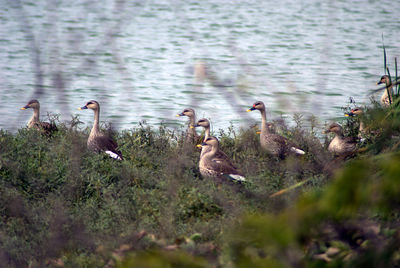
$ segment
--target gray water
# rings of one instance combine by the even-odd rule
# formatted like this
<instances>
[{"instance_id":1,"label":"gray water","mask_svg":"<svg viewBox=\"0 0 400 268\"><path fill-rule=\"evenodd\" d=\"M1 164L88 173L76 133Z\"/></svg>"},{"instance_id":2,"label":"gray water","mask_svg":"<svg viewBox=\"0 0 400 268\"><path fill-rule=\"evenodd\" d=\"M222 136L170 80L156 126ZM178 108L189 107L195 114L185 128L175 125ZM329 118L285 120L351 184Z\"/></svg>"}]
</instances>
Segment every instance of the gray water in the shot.
<instances>
[{"instance_id":1,"label":"gray water","mask_svg":"<svg viewBox=\"0 0 400 268\"><path fill-rule=\"evenodd\" d=\"M187 106L195 108L198 116L210 118L215 129L226 128L231 124L237 127L260 121L259 113L245 113L256 99L267 103L269 119L281 116L291 119L294 113L302 113L305 119L314 114L321 124L342 117L341 107L346 106L351 95L360 105L369 101L368 89L376 88L375 84L383 73L382 32L387 51L389 64L394 76L394 57L400 58L400 1L292 1L288 0L276 1L164 1L32 0L28 1L0 0L0 115L0 128L14 131L26 125L32 111L19 111L32 97L40 100L42 118L49 112L60 115L61 120L67 120L78 113L81 120L91 126L93 120L91 111L78 111L88 100L95 99L101 103L101 120L111 122L119 129L135 128L142 119L153 125L162 123L172 127L185 124L187 119L174 117ZM205 66L207 75L202 78L200 66Z\"/></svg>"}]
</instances>

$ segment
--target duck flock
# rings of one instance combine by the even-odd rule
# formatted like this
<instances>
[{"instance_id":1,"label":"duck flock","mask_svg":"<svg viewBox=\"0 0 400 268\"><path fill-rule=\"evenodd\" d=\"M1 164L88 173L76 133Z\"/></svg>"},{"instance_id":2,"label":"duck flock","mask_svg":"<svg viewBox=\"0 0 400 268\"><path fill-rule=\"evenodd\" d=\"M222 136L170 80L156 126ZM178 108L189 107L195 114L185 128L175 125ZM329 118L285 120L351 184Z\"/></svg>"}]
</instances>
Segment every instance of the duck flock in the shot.
<instances>
[{"instance_id":1,"label":"duck flock","mask_svg":"<svg viewBox=\"0 0 400 268\"><path fill-rule=\"evenodd\" d=\"M194 145L199 139L195 129L202 126L206 132L201 144L196 144L201 150L199 161L199 169L202 176L222 180L229 180L239 182L247 181L245 177L233 163L231 159L220 149L218 139L210 134L210 121L204 117L196 122L196 117L194 109L190 108L186 108L176 116L185 116L189 118L189 122L184 143ZM261 113L261 123L260 144L261 148L270 154L282 159L290 155L295 155L300 156L306 154L296 143L276 133L267 120L266 115L266 105L261 101L257 101L246 112L250 112L257 110ZM78 109L81 110L91 109L94 113L94 123L87 141L87 147L92 151L98 153L104 152L114 159L120 160L124 159L121 152L118 148L118 144L109 136L101 132L99 127L100 105L97 101L91 100ZM331 140L327 149L336 156L354 152L356 149L357 143L365 131L364 125L360 121L359 137L344 137L341 126L337 123L333 123L323 132L328 133L334 133L335 137ZM43 122L39 120L40 108L40 104L38 100L32 100L20 110L33 109L33 114L28 124L28 128L35 128L48 135L57 130L57 126L53 123ZM380 101L383 107L390 105L392 96L392 87L389 76L384 75L377 84L387 84ZM361 115L363 111L361 107L357 107L345 116Z\"/></svg>"}]
</instances>

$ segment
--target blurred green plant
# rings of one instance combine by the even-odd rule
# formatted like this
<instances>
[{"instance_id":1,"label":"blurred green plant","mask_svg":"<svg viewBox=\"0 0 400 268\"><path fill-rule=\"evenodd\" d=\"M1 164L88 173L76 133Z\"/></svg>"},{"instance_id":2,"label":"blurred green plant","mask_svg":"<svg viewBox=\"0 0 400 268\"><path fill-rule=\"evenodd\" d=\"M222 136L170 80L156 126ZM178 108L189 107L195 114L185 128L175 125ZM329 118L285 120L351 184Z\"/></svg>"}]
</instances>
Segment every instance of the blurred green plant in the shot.
<instances>
[{"instance_id":1,"label":"blurred green plant","mask_svg":"<svg viewBox=\"0 0 400 268\"><path fill-rule=\"evenodd\" d=\"M58 123L59 131L49 138L34 130L21 129L16 133L0 132L0 263L10 267L41 267L45 266L84 267L176 266L181 267L243 267L360 266L364 265L397 266L399 258L398 246L399 168L400 123L398 110L394 104L386 109L374 104L366 108L362 117L346 119L343 123L346 133L356 135L360 119L368 126L367 137L356 158L346 162L332 157L321 144L319 134L314 123L310 130L304 128L302 115L295 116L296 126L290 127L281 121L273 123L276 131L298 143L308 153L302 157L289 157L283 162L260 150L259 136L253 128L236 130L232 127L225 131L214 133L221 140L221 148L242 170L251 183L240 187L229 184L220 184L208 178L202 178L198 171L199 150L185 146L183 131L171 130L164 126L154 129L142 122L136 129L115 132L105 124L103 131L113 135L125 157L125 161L116 161L103 154L94 154L85 148L89 129L79 129L79 117L66 124Z\"/></svg>"},{"instance_id":2,"label":"blurred green plant","mask_svg":"<svg viewBox=\"0 0 400 268\"><path fill-rule=\"evenodd\" d=\"M400 152L396 152L353 161L337 174L331 184L323 190L312 193L300 198L296 205L277 214L251 215L244 218L243 222L233 229L226 242L229 249L229 257L239 266L264 267L266 263L272 267L308 267L312 266L321 267L396 267L400 264L399 253L400 237L398 231L400 200Z\"/></svg>"}]
</instances>

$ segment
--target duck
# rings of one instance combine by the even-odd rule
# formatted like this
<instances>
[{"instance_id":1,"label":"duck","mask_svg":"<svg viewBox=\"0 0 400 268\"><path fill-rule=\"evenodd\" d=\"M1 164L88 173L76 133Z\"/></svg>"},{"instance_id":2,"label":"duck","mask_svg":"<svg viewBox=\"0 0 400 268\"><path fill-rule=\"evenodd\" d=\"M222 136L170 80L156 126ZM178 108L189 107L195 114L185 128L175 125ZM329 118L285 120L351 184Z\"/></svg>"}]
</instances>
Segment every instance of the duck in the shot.
<instances>
[{"instance_id":1,"label":"duck","mask_svg":"<svg viewBox=\"0 0 400 268\"><path fill-rule=\"evenodd\" d=\"M324 131L325 135L327 133L334 133L335 137L330 142L328 147L328 151L336 155L341 155L354 152L356 149L357 141L358 139L354 137L344 137L343 134L342 128L339 124L335 123L333 123Z\"/></svg>"},{"instance_id":2,"label":"duck","mask_svg":"<svg viewBox=\"0 0 400 268\"><path fill-rule=\"evenodd\" d=\"M28 128L33 128L42 131L46 134L50 134L58 130L56 125L54 123L44 122L40 121L39 117L40 115L40 104L38 100L34 99L32 99L23 107L19 109L24 110L31 108L33 109L33 114L27 125Z\"/></svg>"},{"instance_id":3,"label":"duck","mask_svg":"<svg viewBox=\"0 0 400 268\"><path fill-rule=\"evenodd\" d=\"M190 108L186 108L180 113L176 115L178 117L185 116L189 117L189 123L186 134L185 143L188 144L196 144L199 138L194 128L190 127L193 126L194 126L196 122L196 118L194 109Z\"/></svg>"},{"instance_id":4,"label":"duck","mask_svg":"<svg viewBox=\"0 0 400 268\"><path fill-rule=\"evenodd\" d=\"M100 132L99 124L100 106L98 102L94 100L90 100L82 107L77 109L82 110L90 109L94 111L94 123L90 133L87 142L87 148L97 153L104 152L112 158L119 160L123 160L122 152L118 150L118 145L111 137L107 136Z\"/></svg>"},{"instance_id":5,"label":"duck","mask_svg":"<svg viewBox=\"0 0 400 268\"><path fill-rule=\"evenodd\" d=\"M200 118L194 126L190 126L191 128L202 127L205 129L205 135L203 141L205 142L210 136L210 122L208 119L204 118L201 119ZM223 151L219 150L218 149L217 156L219 158L229 159L229 158ZM208 146L201 148L201 152L200 157L201 157L206 153L211 150L211 148L210 146L206 147Z\"/></svg>"},{"instance_id":6,"label":"duck","mask_svg":"<svg viewBox=\"0 0 400 268\"><path fill-rule=\"evenodd\" d=\"M280 157L281 159L285 158L288 154L293 153L299 155L305 154L305 152L297 147L294 143L290 141L286 138L280 135L275 133L271 125L268 125L266 117L266 111L264 103L261 101L256 101L251 108L246 111L249 112L256 110L260 110L262 120L260 136L260 144L262 148L273 155Z\"/></svg>"},{"instance_id":7,"label":"duck","mask_svg":"<svg viewBox=\"0 0 400 268\"><path fill-rule=\"evenodd\" d=\"M357 107L353 109L348 113L345 113L346 118L347 117L356 116L362 116L363 114L363 108L361 107ZM364 137L367 131L363 121L360 119L359 131L358 136L360 138Z\"/></svg>"},{"instance_id":8,"label":"duck","mask_svg":"<svg viewBox=\"0 0 400 268\"><path fill-rule=\"evenodd\" d=\"M217 138L213 136L207 137L207 139L197 146L206 149L205 153L201 156L199 162L199 166L200 172L203 177L208 177L218 179L222 179L226 178L231 181L240 182L244 182L247 180L244 176L232 162L228 157L220 157L221 154L225 155L226 154L219 149L219 142Z\"/></svg>"},{"instance_id":9,"label":"duck","mask_svg":"<svg viewBox=\"0 0 400 268\"><path fill-rule=\"evenodd\" d=\"M379 85L384 83L386 84L386 88L385 88L380 100L382 106L387 107L389 106L392 101L393 103L393 86L388 75L383 75L380 80L375 84ZM388 93L389 91L389 95ZM390 99L389 97L390 95Z\"/></svg>"}]
</instances>

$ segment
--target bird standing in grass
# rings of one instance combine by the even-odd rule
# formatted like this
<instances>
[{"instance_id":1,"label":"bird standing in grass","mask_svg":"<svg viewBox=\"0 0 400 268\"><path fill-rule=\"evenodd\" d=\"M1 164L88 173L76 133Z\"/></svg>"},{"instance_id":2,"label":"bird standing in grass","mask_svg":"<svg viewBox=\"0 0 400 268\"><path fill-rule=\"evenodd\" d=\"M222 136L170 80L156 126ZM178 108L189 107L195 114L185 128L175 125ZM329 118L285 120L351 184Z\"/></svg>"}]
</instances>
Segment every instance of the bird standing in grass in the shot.
<instances>
[{"instance_id":1,"label":"bird standing in grass","mask_svg":"<svg viewBox=\"0 0 400 268\"><path fill-rule=\"evenodd\" d=\"M345 116L349 117L355 116L362 117L363 113L363 108L359 107L355 107L357 108L351 109L352 110L348 113L345 113ZM359 138L363 138L366 136L367 130L367 129L364 124L363 119L364 118L360 118L359 121L359 131L358 136Z\"/></svg>"},{"instance_id":2,"label":"bird standing in grass","mask_svg":"<svg viewBox=\"0 0 400 268\"><path fill-rule=\"evenodd\" d=\"M301 155L305 154L305 152L297 147L294 143L290 141L286 138L275 133L268 125L266 117L266 112L264 103L262 101L258 101L253 104L253 106L246 111L249 112L256 110L260 110L262 121L260 137L260 144L262 148L270 153L283 159L289 154L292 153L296 154Z\"/></svg>"},{"instance_id":3,"label":"bird standing in grass","mask_svg":"<svg viewBox=\"0 0 400 268\"><path fill-rule=\"evenodd\" d=\"M358 139L354 137L344 137L343 135L342 128L339 124L335 123L333 123L323 132L326 133L331 133L331 132L335 134L335 136L329 144L328 148L329 149L327 150L336 155L341 155L354 152L356 148L357 142Z\"/></svg>"},{"instance_id":4,"label":"bird standing in grass","mask_svg":"<svg viewBox=\"0 0 400 268\"><path fill-rule=\"evenodd\" d=\"M378 80L377 85L381 84L385 84L386 86L380 100L381 104L386 107L393 103L393 86L388 75L383 75L379 81ZM389 91L389 95L388 93Z\"/></svg>"},{"instance_id":5,"label":"bird standing in grass","mask_svg":"<svg viewBox=\"0 0 400 268\"><path fill-rule=\"evenodd\" d=\"M198 120L196 124L193 127L193 128L198 127L203 127L205 130L205 136L203 140L204 143L210 136L210 123L208 119L204 118L201 118L203 119ZM203 155L211 150L211 146L206 146L201 148L201 152L200 157L204 156ZM222 158L229 159L229 158L223 151L219 150L217 152L217 156L218 158Z\"/></svg>"},{"instance_id":6,"label":"bird standing in grass","mask_svg":"<svg viewBox=\"0 0 400 268\"><path fill-rule=\"evenodd\" d=\"M203 148L207 151L200 157L199 163L199 167L201 175L205 177L209 177L221 180L222 179L228 179L232 181L242 182L247 181L243 175L225 154L219 148L219 142L217 138L211 136L205 140L202 144L197 146ZM225 157L221 157L221 155L225 155Z\"/></svg>"},{"instance_id":7,"label":"bird standing in grass","mask_svg":"<svg viewBox=\"0 0 400 268\"><path fill-rule=\"evenodd\" d=\"M91 131L87 141L87 146L89 149L98 153L103 151L111 157L118 160L123 160L122 152L118 150L118 146L116 142L110 137L105 135L100 132L99 124L100 104L96 101L92 100L87 102L85 106L78 108L79 110L90 109L94 111L94 123Z\"/></svg>"},{"instance_id":8,"label":"bird standing in grass","mask_svg":"<svg viewBox=\"0 0 400 268\"><path fill-rule=\"evenodd\" d=\"M196 122L196 118L194 109L190 108L185 108L182 113L176 115L179 117L181 116L185 116L189 117L189 124L187 130L185 141L186 144L194 144L197 142L199 137L198 136L194 128L192 127L194 126Z\"/></svg>"},{"instance_id":9,"label":"bird standing in grass","mask_svg":"<svg viewBox=\"0 0 400 268\"><path fill-rule=\"evenodd\" d=\"M48 135L52 133L53 132L58 130L55 124L46 122L41 122L39 118L40 114L40 104L38 100L34 99L30 101L29 100L28 104L21 108L21 110L25 110L31 108L33 109L33 114L29 122L28 123L28 128L34 128L44 132L44 133Z\"/></svg>"}]
</instances>

